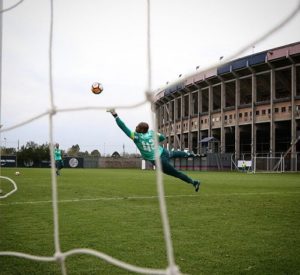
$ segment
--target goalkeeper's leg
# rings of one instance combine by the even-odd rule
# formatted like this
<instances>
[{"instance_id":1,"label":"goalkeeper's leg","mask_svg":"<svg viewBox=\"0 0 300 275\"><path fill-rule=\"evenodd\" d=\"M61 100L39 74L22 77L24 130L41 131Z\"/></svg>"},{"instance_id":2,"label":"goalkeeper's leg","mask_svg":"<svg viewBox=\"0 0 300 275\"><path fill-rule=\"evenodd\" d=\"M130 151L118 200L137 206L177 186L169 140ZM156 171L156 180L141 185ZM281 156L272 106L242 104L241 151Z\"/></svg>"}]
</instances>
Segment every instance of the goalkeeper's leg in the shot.
<instances>
[{"instance_id":1,"label":"goalkeeper's leg","mask_svg":"<svg viewBox=\"0 0 300 275\"><path fill-rule=\"evenodd\" d=\"M194 180L184 173L183 173L175 168L169 163L169 159L167 155L163 154L161 155L162 171L166 174L175 177L194 186L196 192L198 192L200 185L200 181L196 180Z\"/></svg>"},{"instance_id":2,"label":"goalkeeper's leg","mask_svg":"<svg viewBox=\"0 0 300 275\"><path fill-rule=\"evenodd\" d=\"M59 169L60 165L60 161L58 160L56 160L55 163L56 171L56 175L60 175L59 171L60 167Z\"/></svg>"}]
</instances>

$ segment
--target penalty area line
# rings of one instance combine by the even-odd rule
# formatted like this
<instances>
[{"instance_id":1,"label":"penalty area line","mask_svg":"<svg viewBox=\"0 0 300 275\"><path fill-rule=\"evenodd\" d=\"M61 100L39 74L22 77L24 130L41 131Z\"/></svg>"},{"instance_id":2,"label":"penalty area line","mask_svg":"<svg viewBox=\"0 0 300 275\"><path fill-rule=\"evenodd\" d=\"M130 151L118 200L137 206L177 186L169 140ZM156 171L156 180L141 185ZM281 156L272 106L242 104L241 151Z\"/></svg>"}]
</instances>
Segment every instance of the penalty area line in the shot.
<instances>
[{"instance_id":1,"label":"penalty area line","mask_svg":"<svg viewBox=\"0 0 300 275\"><path fill-rule=\"evenodd\" d=\"M87 198L78 198L62 200L58 200L58 203L71 203L75 202L94 201L102 201L121 200L130 200L149 199L156 199L159 197L157 196L124 196L122 197L107 197ZM54 202L51 200L45 200L43 201L30 201L2 203L0 203L0 206L14 205L27 204L45 204ZM166 195L165 198L182 197L195 197L200 196L195 194L193 195Z\"/></svg>"},{"instance_id":2,"label":"penalty area line","mask_svg":"<svg viewBox=\"0 0 300 275\"><path fill-rule=\"evenodd\" d=\"M288 192L252 192L246 193L248 192L243 192L237 193L239 192L231 193L221 193L201 194L170 195L166 195L165 198L169 198L192 197L199 197L199 198L203 196L205 197L218 196L245 196L250 195L248 196L257 195L289 195L294 194L292 195L300 194L300 192L296 191L294 192L290 191ZM157 199L159 199L157 195L153 196L133 196L111 197L107 197L85 198L76 198L72 199L58 200L58 203L74 203L78 202L99 201L109 201L134 200ZM25 201L2 203L0 203L0 206L18 205L31 204L43 204L52 203L52 200L46 200L42 201Z\"/></svg>"}]
</instances>

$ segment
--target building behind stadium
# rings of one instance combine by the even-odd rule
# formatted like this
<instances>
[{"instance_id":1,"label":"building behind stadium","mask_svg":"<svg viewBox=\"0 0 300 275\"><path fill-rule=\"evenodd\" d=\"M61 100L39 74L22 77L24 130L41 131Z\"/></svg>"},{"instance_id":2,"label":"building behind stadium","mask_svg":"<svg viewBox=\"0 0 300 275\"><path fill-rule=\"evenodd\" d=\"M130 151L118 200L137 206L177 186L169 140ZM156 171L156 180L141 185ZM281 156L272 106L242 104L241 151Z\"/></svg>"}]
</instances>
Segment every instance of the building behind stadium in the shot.
<instances>
[{"instance_id":1,"label":"building behind stadium","mask_svg":"<svg viewBox=\"0 0 300 275\"><path fill-rule=\"evenodd\" d=\"M166 136L165 146L172 150L185 149L198 154L219 154L219 158L226 155L235 161L239 159L252 159L256 156L277 157L284 157L286 170L299 170L300 153L300 142L298 142L300 134L300 42L297 42L233 60L216 68L206 71L202 71L157 91L155 98L155 104L158 130Z\"/></svg>"}]
</instances>

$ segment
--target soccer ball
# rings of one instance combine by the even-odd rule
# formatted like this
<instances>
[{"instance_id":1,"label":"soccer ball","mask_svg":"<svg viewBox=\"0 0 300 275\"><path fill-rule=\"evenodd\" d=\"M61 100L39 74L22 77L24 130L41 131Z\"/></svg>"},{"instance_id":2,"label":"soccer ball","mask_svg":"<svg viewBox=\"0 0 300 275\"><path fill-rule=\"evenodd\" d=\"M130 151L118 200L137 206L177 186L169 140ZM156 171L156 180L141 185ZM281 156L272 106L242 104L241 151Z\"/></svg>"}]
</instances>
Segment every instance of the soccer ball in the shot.
<instances>
[{"instance_id":1,"label":"soccer ball","mask_svg":"<svg viewBox=\"0 0 300 275\"><path fill-rule=\"evenodd\" d=\"M20 174L19 170L18 172L17 170L15 173L16 176L19 176Z\"/></svg>"},{"instance_id":2,"label":"soccer ball","mask_svg":"<svg viewBox=\"0 0 300 275\"><path fill-rule=\"evenodd\" d=\"M102 84L98 82L94 82L91 87L91 91L95 94L100 94L101 92L102 94L103 88Z\"/></svg>"}]
</instances>

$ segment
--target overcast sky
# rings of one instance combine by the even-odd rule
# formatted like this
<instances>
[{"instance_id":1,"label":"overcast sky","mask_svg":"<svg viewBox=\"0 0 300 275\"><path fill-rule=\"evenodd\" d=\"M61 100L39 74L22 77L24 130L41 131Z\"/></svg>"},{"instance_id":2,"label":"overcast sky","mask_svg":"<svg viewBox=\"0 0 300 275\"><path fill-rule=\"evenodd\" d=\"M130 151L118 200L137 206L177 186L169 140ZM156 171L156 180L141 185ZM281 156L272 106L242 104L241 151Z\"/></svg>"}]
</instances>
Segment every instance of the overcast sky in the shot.
<instances>
[{"instance_id":1,"label":"overcast sky","mask_svg":"<svg viewBox=\"0 0 300 275\"><path fill-rule=\"evenodd\" d=\"M59 108L91 106L133 105L144 100L147 83L147 0L54 0L53 63L54 104ZM179 74L187 75L195 72L196 65L204 68L217 62L220 56L229 56L266 32L286 17L299 4L299 0L212 0L208 1L196 0L151 0L151 9L152 88L156 89L168 82L176 81ZM2 91L1 122L5 128L21 122L50 109L49 83L49 58L50 0L26 0L14 9L3 14L2 43ZM97 149L104 155L116 151L122 152L124 144L126 152L136 152L134 145L119 129L110 115L103 111L85 111L56 114L54 118L54 131L55 141L60 143L61 148L65 150L78 143L82 151ZM0 134L2 146L17 147L18 140L21 146L29 140L41 144L49 141L48 117L44 117L17 129ZM283 45L300 41L300 12L296 18L273 35L254 47L250 47L243 55L247 55ZM130 110L119 110L119 115L133 130L139 121L150 121L150 105L146 104L138 108ZM90 86L95 81L102 82L105 91L100 95L95 95L90 92ZM18 2L17 0L3 0L3 7L7 8Z\"/></svg>"}]
</instances>

